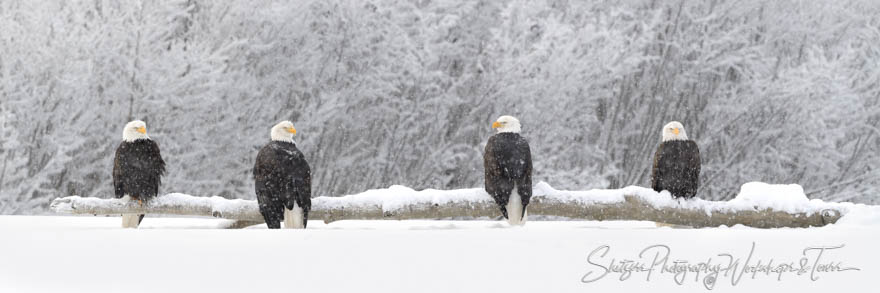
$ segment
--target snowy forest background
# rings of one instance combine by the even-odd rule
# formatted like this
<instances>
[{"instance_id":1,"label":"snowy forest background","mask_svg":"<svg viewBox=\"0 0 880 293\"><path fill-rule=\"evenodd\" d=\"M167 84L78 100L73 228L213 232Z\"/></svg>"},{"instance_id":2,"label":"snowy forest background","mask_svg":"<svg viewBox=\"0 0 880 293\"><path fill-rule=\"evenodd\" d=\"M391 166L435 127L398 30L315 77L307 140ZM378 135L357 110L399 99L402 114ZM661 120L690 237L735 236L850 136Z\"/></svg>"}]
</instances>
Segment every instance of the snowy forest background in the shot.
<instances>
[{"instance_id":1,"label":"snowy forest background","mask_svg":"<svg viewBox=\"0 0 880 293\"><path fill-rule=\"evenodd\" d=\"M536 181L546 181L558 189L616 188L631 185L649 186L650 168L662 125L671 120L683 121L689 136L700 144L704 164L698 197L729 200L748 181L802 184L810 198L880 204L880 2L872 0L780 1L719 1L434 0L204 1L11 1L0 1L0 214L44 213L51 198L70 195L112 197L112 158L127 120L145 119L150 136L159 143L169 168L160 191L254 199L251 169L258 149L269 140L269 128L280 120L291 119L299 130L297 141L313 168L313 196L337 196L397 184L417 188L453 189L482 186L482 147L493 132L489 124L501 114L517 115L532 146Z\"/></svg>"}]
</instances>

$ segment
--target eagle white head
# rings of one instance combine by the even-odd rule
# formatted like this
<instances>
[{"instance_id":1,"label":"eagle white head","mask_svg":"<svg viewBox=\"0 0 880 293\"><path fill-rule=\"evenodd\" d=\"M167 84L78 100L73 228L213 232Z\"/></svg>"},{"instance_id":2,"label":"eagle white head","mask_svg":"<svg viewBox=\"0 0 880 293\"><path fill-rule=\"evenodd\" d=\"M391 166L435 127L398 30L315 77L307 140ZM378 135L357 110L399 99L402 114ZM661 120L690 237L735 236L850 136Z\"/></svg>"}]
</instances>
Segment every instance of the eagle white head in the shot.
<instances>
[{"instance_id":1,"label":"eagle white head","mask_svg":"<svg viewBox=\"0 0 880 293\"><path fill-rule=\"evenodd\" d=\"M297 131L294 127L292 122L288 121L282 121L277 124L271 129L271 140L276 141L280 141L294 143L293 137L295 136Z\"/></svg>"},{"instance_id":2,"label":"eagle white head","mask_svg":"<svg viewBox=\"0 0 880 293\"><path fill-rule=\"evenodd\" d=\"M139 120L135 120L126 124L123 131L123 141L130 142L140 139L150 139L147 133L146 129L145 122Z\"/></svg>"},{"instance_id":3,"label":"eagle white head","mask_svg":"<svg viewBox=\"0 0 880 293\"><path fill-rule=\"evenodd\" d=\"M498 133L503 133L508 132L513 133L517 133L521 132L521 127L520 123L518 119L511 116L505 115L500 117L492 124L492 128L496 129Z\"/></svg>"},{"instance_id":4,"label":"eagle white head","mask_svg":"<svg viewBox=\"0 0 880 293\"><path fill-rule=\"evenodd\" d=\"M688 140L685 130L682 124L676 121L672 121L664 126L662 132L662 141L683 140Z\"/></svg>"}]
</instances>

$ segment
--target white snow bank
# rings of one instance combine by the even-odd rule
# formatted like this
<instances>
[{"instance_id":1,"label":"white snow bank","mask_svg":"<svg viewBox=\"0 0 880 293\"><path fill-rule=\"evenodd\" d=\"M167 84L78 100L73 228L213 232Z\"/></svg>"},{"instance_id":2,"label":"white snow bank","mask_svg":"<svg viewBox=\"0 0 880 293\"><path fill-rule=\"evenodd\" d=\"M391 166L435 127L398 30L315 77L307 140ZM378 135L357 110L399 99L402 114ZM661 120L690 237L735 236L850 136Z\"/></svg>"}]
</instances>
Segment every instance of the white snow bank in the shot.
<instances>
[{"instance_id":1,"label":"white snow bank","mask_svg":"<svg viewBox=\"0 0 880 293\"><path fill-rule=\"evenodd\" d=\"M729 201L731 204L749 206L760 208L779 210L803 212L810 211L811 204L802 187L796 184L769 184L761 182L750 182L742 185L739 193L733 200ZM816 204L822 205L821 201Z\"/></svg>"},{"instance_id":2,"label":"white snow bank","mask_svg":"<svg viewBox=\"0 0 880 293\"><path fill-rule=\"evenodd\" d=\"M731 207L780 210L792 213L804 213L811 214L815 212L830 213L840 211L844 216L837 221L836 225L862 226L871 225L880 225L880 206L875 206L845 202L827 202L817 199L808 199L801 185L795 184L769 184L761 182L750 182L741 186L739 194L733 199L727 202Z\"/></svg>"},{"instance_id":3,"label":"white snow bank","mask_svg":"<svg viewBox=\"0 0 880 293\"><path fill-rule=\"evenodd\" d=\"M805 213L809 215L822 212L829 213L840 212L847 216L852 207L858 206L851 203L830 203L819 200L808 200L801 186L795 184L779 185L756 182L750 182L743 185L738 196L730 201L709 201L698 198L688 199L673 198L667 191L657 192L649 188L634 186L617 189L596 189L581 191L558 190L545 182L539 182L533 186L533 198L541 198L577 204L612 204L625 201L627 196L634 196L656 208L675 208L702 211L711 216L715 212L757 211L769 209L791 213ZM429 189L418 191L408 187L395 185L385 189L375 189L356 194L339 197L319 197L313 199L313 206L337 207L346 206L379 206L385 211L393 211L410 205L425 204L475 203L492 201L491 197L481 188L450 190L441 190ZM856 222L863 224L872 221L872 216L858 215L862 219ZM862 212L870 211L871 208L858 210ZM842 223L856 223L854 219ZM880 224L880 220L872 222Z\"/></svg>"},{"instance_id":4,"label":"white snow bank","mask_svg":"<svg viewBox=\"0 0 880 293\"><path fill-rule=\"evenodd\" d=\"M743 185L740 193L735 199L728 201L710 201L697 198L687 199L673 198L668 191L657 192L649 188L634 186L630 186L620 189L596 189L584 191L570 191L556 190L545 182L540 182L535 186L533 196L587 204L611 204L624 201L626 196L634 196L656 208L674 208L704 211L708 216L715 212L755 211L769 209L791 213L805 213L809 215L831 209L836 210L847 211L854 204L848 203L827 203L821 200L809 200L804 193L803 188L797 184L783 185L777 185L758 182L751 182Z\"/></svg>"},{"instance_id":5,"label":"white snow bank","mask_svg":"<svg viewBox=\"0 0 880 293\"><path fill-rule=\"evenodd\" d=\"M837 221L834 225L855 226L880 226L880 206L859 204L845 203L849 205L848 209L844 216Z\"/></svg>"},{"instance_id":6,"label":"white snow bank","mask_svg":"<svg viewBox=\"0 0 880 293\"><path fill-rule=\"evenodd\" d=\"M389 211L396 210L408 205L428 203L440 205L452 203L465 202L478 203L476 202L492 201L491 197L481 188L462 189L454 190L442 190L428 189L420 191L416 191L408 187L398 185L394 185L386 189L375 189L356 194L339 197L318 197L312 199L312 206L336 207L349 206L381 206L384 211Z\"/></svg>"},{"instance_id":7,"label":"white snow bank","mask_svg":"<svg viewBox=\"0 0 880 293\"><path fill-rule=\"evenodd\" d=\"M880 213L877 206L869 206L846 203L825 202L821 200L809 200L800 185L776 185L758 182L750 182L743 185L738 196L730 201L709 201L697 198L691 199L675 199L667 191L657 192L645 187L631 186L620 189L597 189L582 191L557 190L545 182L538 182L533 189L533 199L555 200L575 204L611 204L624 202L628 196L637 198L655 208L672 208L702 211L711 216L715 212L755 211L770 209L790 213L840 213L845 215L840 224L880 224ZM356 194L339 197L319 197L311 199L313 208L330 208L372 206L381 207L383 211L394 211L412 205L472 204L492 202L491 197L481 188L450 190L441 190L429 189L419 191L403 186L395 185L385 189L375 189ZM251 214L259 218L256 200L231 200L220 197L198 197L177 193L171 193L152 200L147 205L158 207L167 206L180 206L193 210L207 207L212 214ZM69 197L71 199L78 199L77 206L63 198L53 203L52 208L58 212L64 213L90 205L106 205L106 199ZM125 200L110 200L112 205L126 205L132 202ZM861 213L855 216L851 212Z\"/></svg>"},{"instance_id":8,"label":"white snow bank","mask_svg":"<svg viewBox=\"0 0 880 293\"><path fill-rule=\"evenodd\" d=\"M524 227L508 228L497 221L343 221L326 224L315 220L306 230L267 230L264 224L241 230L214 230L223 220L212 219L146 218L139 229L119 229L119 217L0 216L0 292L447 292L753 292L762 292L780 288L794 292L865 292L873 283L873 273L880 269L874 248L880 244L874 227L837 227L765 230L739 227L696 229L658 228L651 222L609 221L531 222ZM684 261L694 265L704 262L725 266L728 260L717 255L728 252L739 266L772 263L797 263L806 256L813 267L817 252L803 253L806 246L845 246L824 253L820 262L858 268L862 271L787 273L747 273L744 267L732 274L719 273L715 290L704 289L705 273L684 275L655 268L649 279L646 271L632 270L630 279L620 279L633 262L651 265L660 249L649 250L643 258L639 252L659 244L669 248L668 265ZM592 283L581 282L585 274L600 275L614 263L619 269Z\"/></svg>"},{"instance_id":9,"label":"white snow bank","mask_svg":"<svg viewBox=\"0 0 880 293\"><path fill-rule=\"evenodd\" d=\"M211 214L236 214L247 213L258 210L258 205L255 200L235 199L227 199L219 196L203 197L194 196L180 193L171 193L157 197L145 202L145 206L152 207L179 207L182 209L194 210L207 207L211 209ZM130 199L107 199L88 197L71 196L63 198L57 199L51 204L51 208L59 213L70 213L76 209L85 209L103 206L115 206L119 207L134 204Z\"/></svg>"},{"instance_id":10,"label":"white snow bank","mask_svg":"<svg viewBox=\"0 0 880 293\"><path fill-rule=\"evenodd\" d=\"M361 193L337 197L319 197L311 199L313 206L336 207L347 206L381 206L384 211L392 211L409 205L430 203L440 205L454 203L469 203L490 202L494 200L481 188L446 190L427 189L418 191L408 187L397 185L384 189L373 189ZM545 197L562 201L589 204L610 204L624 201L624 194L636 194L648 197L658 194L649 188L632 186L621 189L611 189L603 190L597 189L585 191L568 191L555 189L547 183L542 181L533 187L533 197Z\"/></svg>"},{"instance_id":11,"label":"white snow bank","mask_svg":"<svg viewBox=\"0 0 880 293\"><path fill-rule=\"evenodd\" d=\"M555 189L546 182L541 181L533 187L533 197L545 197L550 199L554 199L567 202L574 202L586 204L609 204L621 202L625 200L624 196L628 194L649 197L656 195L656 192L648 188L634 186L630 186L620 189L595 189L584 191L568 191Z\"/></svg>"}]
</instances>

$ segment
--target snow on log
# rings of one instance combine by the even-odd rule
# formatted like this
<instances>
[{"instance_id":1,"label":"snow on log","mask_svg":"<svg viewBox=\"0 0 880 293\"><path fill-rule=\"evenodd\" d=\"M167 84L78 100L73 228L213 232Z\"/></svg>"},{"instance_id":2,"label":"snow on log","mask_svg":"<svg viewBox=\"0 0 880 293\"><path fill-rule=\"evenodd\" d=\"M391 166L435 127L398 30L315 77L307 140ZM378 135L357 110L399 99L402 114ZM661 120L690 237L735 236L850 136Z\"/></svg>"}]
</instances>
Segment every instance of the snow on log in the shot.
<instances>
[{"instance_id":1,"label":"snow on log","mask_svg":"<svg viewBox=\"0 0 880 293\"><path fill-rule=\"evenodd\" d=\"M135 201L124 199L105 199L90 197L68 196L70 197L57 198L50 204L50 208L57 213L76 214L111 215L124 214L159 214L197 216L209 216L219 218L237 220L224 228L243 228L250 225L260 224L264 222L258 208L257 202L253 200L233 199L228 199L216 196L210 197L198 197L177 193L172 193L157 197L141 205Z\"/></svg>"},{"instance_id":2,"label":"snow on log","mask_svg":"<svg viewBox=\"0 0 880 293\"><path fill-rule=\"evenodd\" d=\"M585 220L640 220L695 227L711 227L741 225L761 228L823 226L837 221L857 205L850 203L827 203L820 200L808 200L799 185L771 185L757 182L744 184L738 197L730 201L708 201L700 199L674 199L666 192L659 193L647 188L632 186L621 189L578 191L565 191L553 189L549 184L542 182L535 186L528 212L530 216L551 216ZM386 189L378 189L341 197L313 197L310 219L331 222L341 220L427 219L499 217L500 213L489 195L480 188L453 190L426 190L418 191L402 186L393 186ZM238 220L229 227L239 228L264 222L255 201L215 197L197 197L176 193L158 197L142 205L129 200L89 198L74 196L55 199L50 206L56 213L108 215L130 213L205 216Z\"/></svg>"}]
</instances>

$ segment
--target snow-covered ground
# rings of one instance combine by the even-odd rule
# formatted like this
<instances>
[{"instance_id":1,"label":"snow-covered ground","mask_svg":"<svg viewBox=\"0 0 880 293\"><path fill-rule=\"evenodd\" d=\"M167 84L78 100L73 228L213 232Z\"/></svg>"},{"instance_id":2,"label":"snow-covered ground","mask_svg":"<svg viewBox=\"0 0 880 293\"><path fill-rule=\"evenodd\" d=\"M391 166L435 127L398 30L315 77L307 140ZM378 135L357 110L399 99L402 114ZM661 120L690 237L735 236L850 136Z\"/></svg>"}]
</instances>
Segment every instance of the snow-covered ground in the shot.
<instances>
[{"instance_id":1,"label":"snow-covered ground","mask_svg":"<svg viewBox=\"0 0 880 293\"><path fill-rule=\"evenodd\" d=\"M511 228L499 221L344 221L327 224L311 220L307 230L268 230L262 225L240 230L215 229L226 220L190 218L146 218L140 229L119 229L119 217L25 216L0 216L0 292L403 292L447 292L470 291L499 292L594 292L648 290L655 292L707 291L703 283L713 283L706 273L678 275L655 268L649 280L646 272L632 272L628 279L621 281L622 274L613 272L591 283L582 282L600 276L611 261L632 260L650 268L657 254L669 251L668 267L677 259L694 264L705 262L727 268L730 258L718 254L729 254L740 261L736 271L718 274L713 291L866 292L880 267L880 229L876 225L842 224L806 229L754 229L745 227L693 229L657 228L653 222L531 221L524 227ZM801 272L743 274L743 268L768 264L777 269L784 263L800 269L802 258L807 269ZM860 270L818 272L829 267L815 265L818 250L803 251L806 247L839 246L843 248L825 250L819 259L819 264L835 263L840 269L855 268ZM748 260L753 243L756 247Z\"/></svg>"}]
</instances>

